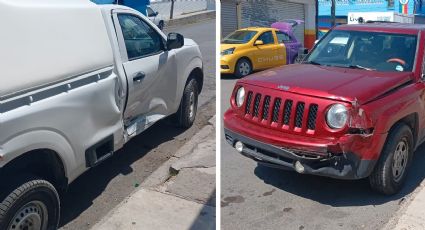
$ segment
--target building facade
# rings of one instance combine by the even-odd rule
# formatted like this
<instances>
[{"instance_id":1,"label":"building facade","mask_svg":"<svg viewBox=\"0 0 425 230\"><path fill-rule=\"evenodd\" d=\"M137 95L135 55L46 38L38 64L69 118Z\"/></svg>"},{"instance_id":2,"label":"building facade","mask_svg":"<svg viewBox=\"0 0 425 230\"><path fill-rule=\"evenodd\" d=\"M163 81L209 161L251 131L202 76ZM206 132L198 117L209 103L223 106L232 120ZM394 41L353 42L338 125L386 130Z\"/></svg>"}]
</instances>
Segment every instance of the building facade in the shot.
<instances>
[{"instance_id":1,"label":"building facade","mask_svg":"<svg viewBox=\"0 0 425 230\"><path fill-rule=\"evenodd\" d=\"M344 24L348 23L349 19L349 13L374 12L392 12L396 14L409 15L423 15L425 12L425 8L422 4L422 0L336 0L336 24ZM331 26L331 0L318 0L318 8L319 6L318 15L318 22L319 30L323 32L327 31Z\"/></svg>"},{"instance_id":2,"label":"building facade","mask_svg":"<svg viewBox=\"0 0 425 230\"><path fill-rule=\"evenodd\" d=\"M272 23L284 20L285 19L299 19L304 20L305 23L298 26L295 30L295 35L299 41L303 42L305 47L312 47L316 38L316 21L317 11L316 2L311 0L239 0L221 0L221 35L224 37L235 30L252 26L266 27L270 27Z\"/></svg>"}]
</instances>

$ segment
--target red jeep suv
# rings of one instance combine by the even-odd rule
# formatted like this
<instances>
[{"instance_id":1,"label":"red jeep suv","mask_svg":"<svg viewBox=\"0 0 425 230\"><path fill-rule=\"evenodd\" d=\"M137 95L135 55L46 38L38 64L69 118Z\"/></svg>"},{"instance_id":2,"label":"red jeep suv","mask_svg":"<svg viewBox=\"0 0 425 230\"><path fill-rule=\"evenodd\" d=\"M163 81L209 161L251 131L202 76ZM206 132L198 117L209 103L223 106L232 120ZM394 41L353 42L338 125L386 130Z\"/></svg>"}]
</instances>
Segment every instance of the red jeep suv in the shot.
<instances>
[{"instance_id":1,"label":"red jeep suv","mask_svg":"<svg viewBox=\"0 0 425 230\"><path fill-rule=\"evenodd\" d=\"M339 26L328 32L305 58L303 63L279 67L251 75L237 82L231 97L231 107L224 115L225 136L228 143L235 147L242 154L267 166L293 169L299 173L311 174L344 179L357 179L369 177L371 188L385 194L395 194L401 189L415 150L423 141L425 136L425 104L424 59L425 25L387 23L375 23L371 24L349 25Z\"/></svg>"}]
</instances>

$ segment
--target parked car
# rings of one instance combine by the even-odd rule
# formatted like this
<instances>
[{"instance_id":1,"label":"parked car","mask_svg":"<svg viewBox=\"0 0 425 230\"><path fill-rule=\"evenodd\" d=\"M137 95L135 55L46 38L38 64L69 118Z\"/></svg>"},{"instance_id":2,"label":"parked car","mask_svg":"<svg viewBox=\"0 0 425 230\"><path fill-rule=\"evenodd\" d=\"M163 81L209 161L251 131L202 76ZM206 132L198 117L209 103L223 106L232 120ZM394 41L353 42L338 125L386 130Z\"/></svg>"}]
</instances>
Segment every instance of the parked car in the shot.
<instances>
[{"instance_id":1,"label":"parked car","mask_svg":"<svg viewBox=\"0 0 425 230\"><path fill-rule=\"evenodd\" d=\"M285 20L281 22L276 22L271 25L271 27L277 29L284 34L279 37L278 38L280 42L283 42L286 49L286 62L287 64L291 64L296 63L296 61L299 51L302 46L302 43L298 41L294 33L295 28L299 25L304 23L304 21L302 20L295 20L289 19L291 20Z\"/></svg>"},{"instance_id":2,"label":"parked car","mask_svg":"<svg viewBox=\"0 0 425 230\"><path fill-rule=\"evenodd\" d=\"M294 63L301 45L296 39L293 33L293 28L302 21L292 20L290 21L274 23L271 28L263 27L251 27L235 31L224 38L221 42L221 52L220 65L222 74L233 74L238 77L243 77L254 71L261 70L278 66Z\"/></svg>"},{"instance_id":3,"label":"parked car","mask_svg":"<svg viewBox=\"0 0 425 230\"><path fill-rule=\"evenodd\" d=\"M147 6L146 9L146 14L151 21L161 30L163 30L165 24L164 21L164 17L158 13L159 12L153 10L150 6Z\"/></svg>"},{"instance_id":4,"label":"parked car","mask_svg":"<svg viewBox=\"0 0 425 230\"><path fill-rule=\"evenodd\" d=\"M295 170L296 172L342 179L355 179L368 178L372 189L385 194L395 194L402 188L415 150L425 140L424 75L424 44L425 26L416 24L375 23L371 24L337 26L321 39L302 64L289 65L257 73L238 81L235 86L231 98L231 108L224 114L224 125L226 140L242 154L259 162L259 164Z\"/></svg>"},{"instance_id":5,"label":"parked car","mask_svg":"<svg viewBox=\"0 0 425 230\"><path fill-rule=\"evenodd\" d=\"M176 33L165 35L146 17L133 9L117 5L98 6L85 0L73 1L44 0L42 5L35 1L2 0L0 4L0 24L3 34L0 45L3 75L0 79L0 169L0 229L58 229L60 206L60 194L65 192L69 184L84 172L107 159L131 139L165 117L175 116L175 124L184 128L191 127L196 117L198 96L202 89L203 81L203 68L200 50L195 42ZM34 32L28 37L28 31Z\"/></svg>"}]
</instances>

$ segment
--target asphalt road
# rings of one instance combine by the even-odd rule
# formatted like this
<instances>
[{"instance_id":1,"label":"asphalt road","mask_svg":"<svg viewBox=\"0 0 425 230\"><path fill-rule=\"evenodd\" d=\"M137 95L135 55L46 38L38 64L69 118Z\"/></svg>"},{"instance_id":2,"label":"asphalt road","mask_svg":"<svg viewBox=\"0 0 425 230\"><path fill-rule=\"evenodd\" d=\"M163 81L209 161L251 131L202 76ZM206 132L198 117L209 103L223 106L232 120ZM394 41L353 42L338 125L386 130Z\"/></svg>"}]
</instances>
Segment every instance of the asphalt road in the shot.
<instances>
[{"instance_id":1,"label":"asphalt road","mask_svg":"<svg viewBox=\"0 0 425 230\"><path fill-rule=\"evenodd\" d=\"M215 20L208 20L192 24L167 29L168 31L178 32L187 37L192 38L200 45L203 56L205 77L204 82L204 88L199 100L200 107L194 126L187 130L179 129L172 125L169 119L160 122L129 142L125 147L117 152L114 156L98 166L88 171L71 184L68 193L62 198L61 229L75 229L82 230L89 229L112 209L135 190L144 180L192 137L198 131L207 124L209 120L215 113Z\"/></svg>"},{"instance_id":2,"label":"asphalt road","mask_svg":"<svg viewBox=\"0 0 425 230\"><path fill-rule=\"evenodd\" d=\"M406 186L398 195L390 196L385 196L374 193L370 188L367 180L353 181L346 181L306 175L301 175L291 171L286 171L258 166L256 162L241 155L225 141L222 130L221 141L221 222L222 230L251 229L264 229L325 230L342 229L346 230L357 229L380 229L396 212L416 187L425 177L425 171L423 167L425 163L425 145L421 146L416 152L411 169L409 173ZM221 82L221 115L229 108L229 98L236 80L229 76L223 76Z\"/></svg>"}]
</instances>

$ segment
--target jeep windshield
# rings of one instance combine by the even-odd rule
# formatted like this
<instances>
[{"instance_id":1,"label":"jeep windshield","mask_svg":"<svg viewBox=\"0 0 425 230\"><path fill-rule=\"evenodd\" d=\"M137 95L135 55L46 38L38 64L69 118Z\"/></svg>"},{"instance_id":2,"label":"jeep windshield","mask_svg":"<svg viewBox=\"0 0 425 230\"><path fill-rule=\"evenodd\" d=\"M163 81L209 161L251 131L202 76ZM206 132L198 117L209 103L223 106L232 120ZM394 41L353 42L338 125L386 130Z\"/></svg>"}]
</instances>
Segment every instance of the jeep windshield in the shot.
<instances>
[{"instance_id":1,"label":"jeep windshield","mask_svg":"<svg viewBox=\"0 0 425 230\"><path fill-rule=\"evenodd\" d=\"M244 44L250 41L257 33L257 31L241 30L237 31L235 31L224 38L221 42L223 44Z\"/></svg>"},{"instance_id":2,"label":"jeep windshield","mask_svg":"<svg viewBox=\"0 0 425 230\"><path fill-rule=\"evenodd\" d=\"M370 71L411 72L414 65L417 42L417 35L395 34L376 32L353 31L343 30L333 30L322 40L308 56L304 63L308 63L312 64L369 70Z\"/></svg>"}]
</instances>

